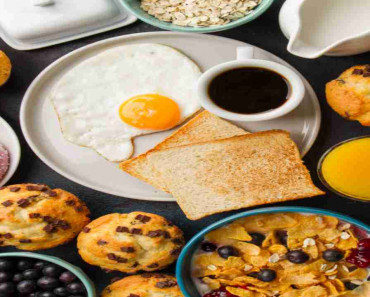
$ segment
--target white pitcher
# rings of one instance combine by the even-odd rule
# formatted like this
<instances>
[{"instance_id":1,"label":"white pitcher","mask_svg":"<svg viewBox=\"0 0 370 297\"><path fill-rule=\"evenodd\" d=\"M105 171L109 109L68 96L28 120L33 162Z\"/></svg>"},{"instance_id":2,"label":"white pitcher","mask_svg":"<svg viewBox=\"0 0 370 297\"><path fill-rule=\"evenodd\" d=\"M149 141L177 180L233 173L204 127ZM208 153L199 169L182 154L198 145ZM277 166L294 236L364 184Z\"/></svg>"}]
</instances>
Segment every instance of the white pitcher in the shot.
<instances>
[{"instance_id":1,"label":"white pitcher","mask_svg":"<svg viewBox=\"0 0 370 297\"><path fill-rule=\"evenodd\" d=\"M289 40L287 49L291 53L298 56L311 59L319 57L323 55L338 56L342 56L358 54L370 51L370 0L287 0L281 9L279 18L280 26L284 34Z\"/></svg>"}]
</instances>

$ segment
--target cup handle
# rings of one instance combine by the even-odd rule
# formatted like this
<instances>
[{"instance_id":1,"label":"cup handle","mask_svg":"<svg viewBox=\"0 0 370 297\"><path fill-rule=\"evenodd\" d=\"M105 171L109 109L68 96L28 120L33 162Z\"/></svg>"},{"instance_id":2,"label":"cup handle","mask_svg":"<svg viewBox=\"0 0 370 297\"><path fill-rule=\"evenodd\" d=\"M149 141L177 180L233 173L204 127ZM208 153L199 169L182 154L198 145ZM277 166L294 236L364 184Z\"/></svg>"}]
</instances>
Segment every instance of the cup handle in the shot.
<instances>
[{"instance_id":1,"label":"cup handle","mask_svg":"<svg viewBox=\"0 0 370 297\"><path fill-rule=\"evenodd\" d=\"M237 50L237 54L236 54L238 62L239 61L251 59L254 59L254 48L251 46L245 46L241 47L238 47Z\"/></svg>"}]
</instances>

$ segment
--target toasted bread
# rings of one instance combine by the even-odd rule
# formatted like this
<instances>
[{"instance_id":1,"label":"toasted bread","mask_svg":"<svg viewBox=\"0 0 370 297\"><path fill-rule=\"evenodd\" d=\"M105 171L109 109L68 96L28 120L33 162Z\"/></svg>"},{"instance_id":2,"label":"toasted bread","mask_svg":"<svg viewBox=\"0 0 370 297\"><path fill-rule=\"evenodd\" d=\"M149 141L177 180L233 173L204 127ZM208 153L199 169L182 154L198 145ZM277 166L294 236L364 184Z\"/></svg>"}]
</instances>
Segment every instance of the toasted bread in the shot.
<instances>
[{"instance_id":1,"label":"toasted bread","mask_svg":"<svg viewBox=\"0 0 370 297\"><path fill-rule=\"evenodd\" d=\"M168 192L166 185L160 174L150 162L147 157L149 154L165 149L178 146L209 141L219 139L231 137L237 135L243 135L247 133L246 131L212 114L207 111L203 111L192 119L163 141L146 153L129 160L125 161L120 164L120 168L124 171L142 180L163 191Z\"/></svg>"},{"instance_id":2,"label":"toasted bread","mask_svg":"<svg viewBox=\"0 0 370 297\"><path fill-rule=\"evenodd\" d=\"M212 214L247 207L320 195L325 193L314 186L309 173L302 161L296 145L290 137L288 132L275 130L256 133L196 144L187 145L154 152L148 155L149 160L160 173L167 186L188 218L192 220L196 220Z\"/></svg>"}]
</instances>

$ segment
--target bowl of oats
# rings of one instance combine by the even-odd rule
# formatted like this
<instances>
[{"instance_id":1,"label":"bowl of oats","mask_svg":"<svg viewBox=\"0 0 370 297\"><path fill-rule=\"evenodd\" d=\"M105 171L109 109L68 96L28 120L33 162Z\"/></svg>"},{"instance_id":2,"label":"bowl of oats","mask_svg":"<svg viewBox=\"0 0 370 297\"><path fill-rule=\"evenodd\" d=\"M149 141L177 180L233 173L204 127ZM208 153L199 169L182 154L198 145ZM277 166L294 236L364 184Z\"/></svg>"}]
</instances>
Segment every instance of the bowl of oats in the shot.
<instances>
[{"instance_id":1,"label":"bowl of oats","mask_svg":"<svg viewBox=\"0 0 370 297\"><path fill-rule=\"evenodd\" d=\"M125 8L141 20L149 24L166 30L183 32L206 33L225 30L240 26L255 19L266 11L270 7L274 0L122 0L122 3Z\"/></svg>"},{"instance_id":2,"label":"bowl of oats","mask_svg":"<svg viewBox=\"0 0 370 297\"><path fill-rule=\"evenodd\" d=\"M181 290L185 297L235 297L256 296L260 297L275 296L283 297L316 296L324 297L333 296L349 296L368 297L370 293L370 227L352 218L326 210L302 207L274 207L254 210L241 213L228 217L204 229L189 241L182 251L177 262L176 275Z\"/></svg>"}]
</instances>

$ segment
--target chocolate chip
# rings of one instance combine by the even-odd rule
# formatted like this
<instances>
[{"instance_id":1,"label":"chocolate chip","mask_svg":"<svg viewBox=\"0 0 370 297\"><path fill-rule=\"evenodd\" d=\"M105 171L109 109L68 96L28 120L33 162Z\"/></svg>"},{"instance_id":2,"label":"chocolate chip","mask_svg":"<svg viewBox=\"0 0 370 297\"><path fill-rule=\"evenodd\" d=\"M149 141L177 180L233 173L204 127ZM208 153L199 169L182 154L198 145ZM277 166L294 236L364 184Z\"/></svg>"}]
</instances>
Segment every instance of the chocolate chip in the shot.
<instances>
[{"instance_id":1,"label":"chocolate chip","mask_svg":"<svg viewBox=\"0 0 370 297\"><path fill-rule=\"evenodd\" d=\"M151 217L144 215L140 214L136 216L135 219L140 221L141 222L145 224L146 223L150 221L151 219Z\"/></svg>"},{"instance_id":2,"label":"chocolate chip","mask_svg":"<svg viewBox=\"0 0 370 297\"><path fill-rule=\"evenodd\" d=\"M52 223L53 222L53 218L50 216L43 216L43 221L48 223Z\"/></svg>"},{"instance_id":3,"label":"chocolate chip","mask_svg":"<svg viewBox=\"0 0 370 297\"><path fill-rule=\"evenodd\" d=\"M29 200L24 198L25 199L21 199L17 201L18 206L22 208L24 208L30 205L30 201Z\"/></svg>"},{"instance_id":4,"label":"chocolate chip","mask_svg":"<svg viewBox=\"0 0 370 297\"><path fill-rule=\"evenodd\" d=\"M30 243L33 241L30 239L22 239L18 241L21 243Z\"/></svg>"},{"instance_id":5,"label":"chocolate chip","mask_svg":"<svg viewBox=\"0 0 370 297\"><path fill-rule=\"evenodd\" d=\"M370 72L370 65L365 65L365 71Z\"/></svg>"},{"instance_id":6,"label":"chocolate chip","mask_svg":"<svg viewBox=\"0 0 370 297\"><path fill-rule=\"evenodd\" d=\"M175 244L181 245L184 244L184 239L182 238L176 238L172 239L172 242Z\"/></svg>"},{"instance_id":7,"label":"chocolate chip","mask_svg":"<svg viewBox=\"0 0 370 297\"><path fill-rule=\"evenodd\" d=\"M12 205L14 203L10 200L8 200L2 203L2 205L6 207L8 207Z\"/></svg>"},{"instance_id":8,"label":"chocolate chip","mask_svg":"<svg viewBox=\"0 0 370 297\"><path fill-rule=\"evenodd\" d=\"M179 255L182 249L183 248L175 248L177 249L173 249L170 253L171 255L175 256Z\"/></svg>"},{"instance_id":9,"label":"chocolate chip","mask_svg":"<svg viewBox=\"0 0 370 297\"><path fill-rule=\"evenodd\" d=\"M127 296L129 297L140 297L140 295L134 294L132 294L132 293Z\"/></svg>"},{"instance_id":10,"label":"chocolate chip","mask_svg":"<svg viewBox=\"0 0 370 297\"><path fill-rule=\"evenodd\" d=\"M154 285L158 288L166 288L173 287L177 285L177 282L173 280L167 280L165 281L159 282Z\"/></svg>"},{"instance_id":11,"label":"chocolate chip","mask_svg":"<svg viewBox=\"0 0 370 297\"><path fill-rule=\"evenodd\" d=\"M11 192L17 192L22 188L18 187L10 187L9 190Z\"/></svg>"},{"instance_id":12,"label":"chocolate chip","mask_svg":"<svg viewBox=\"0 0 370 297\"><path fill-rule=\"evenodd\" d=\"M1 240L0 243L0 245L3 245L4 243L5 242Z\"/></svg>"},{"instance_id":13,"label":"chocolate chip","mask_svg":"<svg viewBox=\"0 0 370 297\"><path fill-rule=\"evenodd\" d=\"M58 225L61 229L66 230L70 229L71 228L70 224L66 221L64 220L60 220Z\"/></svg>"},{"instance_id":14,"label":"chocolate chip","mask_svg":"<svg viewBox=\"0 0 370 297\"><path fill-rule=\"evenodd\" d=\"M134 253L135 251L136 250L132 247L121 247L121 249L119 249L123 252L128 253Z\"/></svg>"},{"instance_id":15,"label":"chocolate chip","mask_svg":"<svg viewBox=\"0 0 370 297\"><path fill-rule=\"evenodd\" d=\"M129 233L129 231L130 233L129 228L123 226L119 226L116 228L116 232L125 233Z\"/></svg>"},{"instance_id":16,"label":"chocolate chip","mask_svg":"<svg viewBox=\"0 0 370 297\"><path fill-rule=\"evenodd\" d=\"M363 70L361 69L354 69L352 74L355 75L362 75L363 74Z\"/></svg>"},{"instance_id":17,"label":"chocolate chip","mask_svg":"<svg viewBox=\"0 0 370 297\"><path fill-rule=\"evenodd\" d=\"M345 81L342 79L336 79L336 81L342 84L345 84Z\"/></svg>"},{"instance_id":18,"label":"chocolate chip","mask_svg":"<svg viewBox=\"0 0 370 297\"><path fill-rule=\"evenodd\" d=\"M138 266L139 264L140 263L136 262L130 267L133 268L134 268Z\"/></svg>"},{"instance_id":19,"label":"chocolate chip","mask_svg":"<svg viewBox=\"0 0 370 297\"><path fill-rule=\"evenodd\" d=\"M9 239L13 238L13 235L11 233L7 233L3 235L4 238Z\"/></svg>"},{"instance_id":20,"label":"chocolate chip","mask_svg":"<svg viewBox=\"0 0 370 297\"><path fill-rule=\"evenodd\" d=\"M367 72L363 74L363 77L370 77L370 72Z\"/></svg>"},{"instance_id":21,"label":"chocolate chip","mask_svg":"<svg viewBox=\"0 0 370 297\"><path fill-rule=\"evenodd\" d=\"M1 190L5 189L7 187L5 186L1 186L0 189Z\"/></svg>"},{"instance_id":22,"label":"chocolate chip","mask_svg":"<svg viewBox=\"0 0 370 297\"><path fill-rule=\"evenodd\" d=\"M147 234L147 236L153 238L162 236L166 238L170 238L170 234L166 231L162 230L156 230L154 231L149 231Z\"/></svg>"},{"instance_id":23,"label":"chocolate chip","mask_svg":"<svg viewBox=\"0 0 370 297\"><path fill-rule=\"evenodd\" d=\"M97 243L99 245L104 245L108 243L107 241L102 240L98 240Z\"/></svg>"},{"instance_id":24,"label":"chocolate chip","mask_svg":"<svg viewBox=\"0 0 370 297\"><path fill-rule=\"evenodd\" d=\"M145 278L149 278L153 277L158 279L165 278L166 278L166 276L158 273L144 273L140 275L142 276L141 277Z\"/></svg>"},{"instance_id":25,"label":"chocolate chip","mask_svg":"<svg viewBox=\"0 0 370 297\"><path fill-rule=\"evenodd\" d=\"M131 230L131 234L141 235L142 234L142 230L138 228L132 228Z\"/></svg>"},{"instance_id":26,"label":"chocolate chip","mask_svg":"<svg viewBox=\"0 0 370 297\"><path fill-rule=\"evenodd\" d=\"M113 253L108 253L107 256L108 259L111 260L116 260L116 255Z\"/></svg>"},{"instance_id":27,"label":"chocolate chip","mask_svg":"<svg viewBox=\"0 0 370 297\"><path fill-rule=\"evenodd\" d=\"M118 256L116 256L116 259L115 260L119 263L126 263L129 261L127 260L129 259Z\"/></svg>"},{"instance_id":28,"label":"chocolate chip","mask_svg":"<svg viewBox=\"0 0 370 297\"><path fill-rule=\"evenodd\" d=\"M68 200L64 203L69 206L73 206L77 203L73 200Z\"/></svg>"},{"instance_id":29,"label":"chocolate chip","mask_svg":"<svg viewBox=\"0 0 370 297\"><path fill-rule=\"evenodd\" d=\"M46 191L44 192L51 197L56 197L57 196L57 192L53 191L49 189Z\"/></svg>"},{"instance_id":30,"label":"chocolate chip","mask_svg":"<svg viewBox=\"0 0 370 297\"><path fill-rule=\"evenodd\" d=\"M27 188L27 190L32 191L47 191L49 188L47 186L43 185L29 185L25 188Z\"/></svg>"},{"instance_id":31,"label":"chocolate chip","mask_svg":"<svg viewBox=\"0 0 370 297\"><path fill-rule=\"evenodd\" d=\"M149 268L155 268L159 266L159 264L158 263L154 263L147 266Z\"/></svg>"},{"instance_id":32,"label":"chocolate chip","mask_svg":"<svg viewBox=\"0 0 370 297\"><path fill-rule=\"evenodd\" d=\"M42 216L38 213L30 213L29 216L29 218L39 218Z\"/></svg>"},{"instance_id":33,"label":"chocolate chip","mask_svg":"<svg viewBox=\"0 0 370 297\"><path fill-rule=\"evenodd\" d=\"M89 227L85 227L81 230L85 233L89 233L91 229Z\"/></svg>"},{"instance_id":34,"label":"chocolate chip","mask_svg":"<svg viewBox=\"0 0 370 297\"><path fill-rule=\"evenodd\" d=\"M49 224L47 225L42 229L47 233L53 233L57 231L57 229L51 224Z\"/></svg>"}]
</instances>

